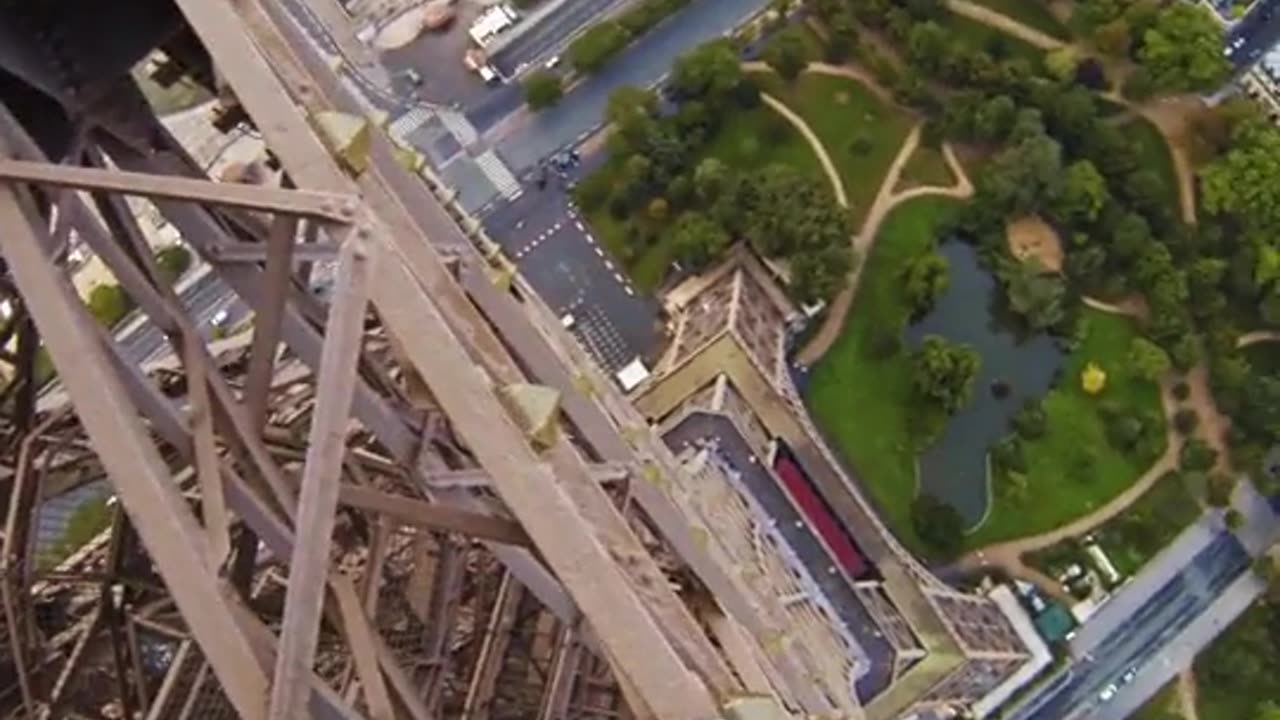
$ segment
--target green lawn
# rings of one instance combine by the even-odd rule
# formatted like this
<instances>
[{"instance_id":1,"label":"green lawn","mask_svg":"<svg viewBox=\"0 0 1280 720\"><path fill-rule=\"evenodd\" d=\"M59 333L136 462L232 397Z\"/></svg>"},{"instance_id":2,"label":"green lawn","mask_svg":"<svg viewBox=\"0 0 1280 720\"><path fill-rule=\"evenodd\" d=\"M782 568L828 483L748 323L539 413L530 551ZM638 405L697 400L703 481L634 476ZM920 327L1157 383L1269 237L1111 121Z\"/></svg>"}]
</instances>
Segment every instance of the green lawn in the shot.
<instances>
[{"instance_id":1,"label":"green lawn","mask_svg":"<svg viewBox=\"0 0 1280 720\"><path fill-rule=\"evenodd\" d=\"M748 111L736 111L728 117L716 135L703 149L702 157L715 156L737 170L750 170L776 163L788 165L809 176L826 179L816 156L804 138L783 118L764 105ZM655 222L646 217L642 210L622 219L613 217L606 204L584 215L594 234L624 268L638 291L649 294L660 285L672 260L673 250L665 224ZM628 236L630 228L645 227L651 230L654 240L637 251L632 251ZM612 158L596 173L612 178L622 171L623 159Z\"/></svg>"},{"instance_id":2,"label":"green lawn","mask_svg":"<svg viewBox=\"0 0 1280 720\"><path fill-rule=\"evenodd\" d=\"M777 163L787 165L806 175L825 180L825 175L815 153L806 141L786 120L769 108L763 105L750 111L736 111L726 119L725 123L703 152L705 156L716 157L731 167L741 170L753 170Z\"/></svg>"},{"instance_id":3,"label":"green lawn","mask_svg":"<svg viewBox=\"0 0 1280 720\"><path fill-rule=\"evenodd\" d=\"M914 151L903 169L898 188L903 189L922 186L932 186L949 187L955 183L955 179L941 151L921 145Z\"/></svg>"},{"instance_id":4,"label":"green lawn","mask_svg":"<svg viewBox=\"0 0 1280 720\"><path fill-rule=\"evenodd\" d=\"M1028 43L982 23L947 11L937 21L961 40L968 43L973 47L988 50L998 59L1017 57L1023 57L1034 63L1040 62L1044 54L1042 50ZM1016 3L1020 0L1009 0Z\"/></svg>"},{"instance_id":5,"label":"green lawn","mask_svg":"<svg viewBox=\"0 0 1280 720\"><path fill-rule=\"evenodd\" d=\"M1042 400L1047 417L1047 431L1043 437L1025 443L1029 500L1014 506L996 501L986 521L970 536L970 545L978 546L1049 530L1097 508L1132 484L1163 450L1164 422L1156 385L1127 372L1127 356L1136 329L1128 318L1085 308L1081 321L1085 326L1083 341L1067 358L1059 384ZM1099 408L1106 402L1150 423L1148 446L1156 452L1143 453L1141 457L1129 457L1109 446ZM1080 387L1081 372L1089 361L1097 363L1107 374L1107 385L1099 396L1089 396ZM1092 453L1093 471L1082 472L1088 453Z\"/></svg>"},{"instance_id":6,"label":"green lawn","mask_svg":"<svg viewBox=\"0 0 1280 720\"><path fill-rule=\"evenodd\" d=\"M1067 25L1057 18L1041 0L973 0L978 4L985 6L1023 24L1060 40L1070 41L1072 34Z\"/></svg>"},{"instance_id":7,"label":"green lawn","mask_svg":"<svg viewBox=\"0 0 1280 720\"><path fill-rule=\"evenodd\" d=\"M1171 152L1159 130L1147 119L1137 115L1132 115L1121 123L1120 127L1124 131L1126 138L1133 142L1139 157L1139 167L1154 170L1163 180L1168 191L1167 202L1169 207L1173 209L1175 216L1181 217L1177 177Z\"/></svg>"},{"instance_id":8,"label":"green lawn","mask_svg":"<svg viewBox=\"0 0 1280 720\"><path fill-rule=\"evenodd\" d=\"M935 244L939 223L961 205L951 198L921 197L899 205L886 218L865 267L851 314L838 340L813 369L806 391L807 405L836 450L856 472L898 537L915 551L922 547L910 523L910 507L916 493L915 453L908 430L907 411L911 389L909 365L902 349L884 358L871 350L878 328L899 328L910 314L898 278L906 263Z\"/></svg>"},{"instance_id":9,"label":"green lawn","mask_svg":"<svg viewBox=\"0 0 1280 720\"><path fill-rule=\"evenodd\" d=\"M911 118L898 108L885 105L859 82L850 78L805 72L793 83L788 84L772 73L758 75L767 91L796 111L807 123L824 146L840 174L855 221L860 222L873 202L882 181L911 128Z\"/></svg>"}]
</instances>

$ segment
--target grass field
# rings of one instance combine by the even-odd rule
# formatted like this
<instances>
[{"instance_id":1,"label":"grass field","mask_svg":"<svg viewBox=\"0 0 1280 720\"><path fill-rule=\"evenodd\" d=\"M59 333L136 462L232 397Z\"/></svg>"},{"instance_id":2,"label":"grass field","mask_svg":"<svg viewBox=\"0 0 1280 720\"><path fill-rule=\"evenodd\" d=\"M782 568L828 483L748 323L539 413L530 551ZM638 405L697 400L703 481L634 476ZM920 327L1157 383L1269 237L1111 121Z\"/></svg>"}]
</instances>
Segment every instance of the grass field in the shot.
<instances>
[{"instance_id":1,"label":"grass field","mask_svg":"<svg viewBox=\"0 0 1280 720\"><path fill-rule=\"evenodd\" d=\"M998 59L1017 57L1023 57L1036 64L1042 59L1044 52L1035 46L982 23L953 13L947 12L939 19L939 23L954 34L958 38L976 48L984 49L990 52Z\"/></svg>"},{"instance_id":2,"label":"grass field","mask_svg":"<svg viewBox=\"0 0 1280 720\"><path fill-rule=\"evenodd\" d=\"M906 263L935 244L939 223L960 206L950 198L924 197L907 201L893 210L885 220L866 264L852 311L837 342L812 369L805 399L816 421L861 481L898 537L915 551L922 548L910 522L910 507L916 493L915 453L908 430L907 418L911 389L909 366L903 350L881 358L871 348L878 329L901 328L910 313L898 279Z\"/></svg>"},{"instance_id":3,"label":"grass field","mask_svg":"<svg viewBox=\"0 0 1280 720\"><path fill-rule=\"evenodd\" d=\"M803 137L783 118L767 107L762 106L746 112L736 112L728 118L720 130L705 149L704 156L716 157L731 167L741 170L753 170L777 163L787 165L810 177L826 178L815 154Z\"/></svg>"},{"instance_id":4,"label":"grass field","mask_svg":"<svg viewBox=\"0 0 1280 720\"><path fill-rule=\"evenodd\" d=\"M978 4L985 6L1025 25L1060 40L1070 41L1072 34L1067 25L1056 17L1045 4L1039 0L973 0Z\"/></svg>"},{"instance_id":5,"label":"grass field","mask_svg":"<svg viewBox=\"0 0 1280 720\"><path fill-rule=\"evenodd\" d=\"M920 145L913 153L904 167L896 190L902 190L922 186L930 186L949 187L955 183L955 179L941 151Z\"/></svg>"},{"instance_id":6,"label":"grass field","mask_svg":"<svg viewBox=\"0 0 1280 720\"><path fill-rule=\"evenodd\" d=\"M1128 318L1085 308L1081 321L1086 324L1082 343L1067 357L1060 381L1042 401L1048 419L1045 436L1025 443L1030 500L1016 506L995 502L986 521L970 537L970 545L978 546L1031 534L1047 531L1097 508L1132 484L1163 450L1164 422L1157 385L1132 375L1127 369L1130 344L1137 331ZM1148 445L1156 452L1130 458L1109 445L1099 407L1106 402L1150 424ZM1088 362L1096 362L1107 374L1107 385L1099 396L1089 396L1080 387L1080 374Z\"/></svg>"},{"instance_id":7,"label":"grass field","mask_svg":"<svg viewBox=\"0 0 1280 720\"><path fill-rule=\"evenodd\" d=\"M766 90L798 113L822 143L840 175L855 221L860 222L873 202L885 175L910 130L911 118L899 109L885 105L859 82L850 78L813 73L802 74L794 83L787 83L772 73L759 75Z\"/></svg>"}]
</instances>

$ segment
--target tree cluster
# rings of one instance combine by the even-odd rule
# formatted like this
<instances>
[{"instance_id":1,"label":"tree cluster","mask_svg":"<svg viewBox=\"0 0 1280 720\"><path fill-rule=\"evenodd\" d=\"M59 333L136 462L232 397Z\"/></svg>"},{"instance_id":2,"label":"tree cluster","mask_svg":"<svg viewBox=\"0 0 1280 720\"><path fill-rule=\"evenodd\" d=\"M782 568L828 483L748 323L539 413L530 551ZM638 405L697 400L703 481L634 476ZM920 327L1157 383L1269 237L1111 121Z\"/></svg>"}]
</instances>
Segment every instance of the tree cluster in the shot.
<instances>
[{"instance_id":1,"label":"tree cluster","mask_svg":"<svg viewBox=\"0 0 1280 720\"><path fill-rule=\"evenodd\" d=\"M1128 81L1125 93L1137 100L1144 99L1157 92L1195 92L1213 90L1222 84L1230 74L1230 64L1223 54L1223 27L1206 7L1190 3L1159 3L1154 0L1081 0L1076 9L1078 24L1087 29L1095 46L1103 52L1114 57L1128 58L1139 63L1139 68Z\"/></svg>"},{"instance_id":2,"label":"tree cluster","mask_svg":"<svg viewBox=\"0 0 1280 720\"><path fill-rule=\"evenodd\" d=\"M605 114L614 127L608 143L621 172L594 175L579 186L576 199L588 211L605 206L616 219L628 219L628 246L637 249L655 241L660 234L671 234L677 262L696 270L715 260L732 240L747 240L762 254L789 262L792 292L805 303L829 297L844 284L853 264L849 239L853 231L851 218L820 179L807 178L793 168L777 165L742 172L705 153L706 145L728 115L756 107L760 92L742 72L736 49L726 41L718 40L703 45L676 59L667 88L676 103L674 112L660 113L658 100L650 91L624 86L610 95ZM773 118L779 132L790 132L782 118Z\"/></svg>"},{"instance_id":3,"label":"tree cluster","mask_svg":"<svg viewBox=\"0 0 1280 720\"><path fill-rule=\"evenodd\" d=\"M911 520L916 533L929 550L939 559L949 559L958 556L963 547L965 527L963 519L954 507L926 492L921 492L911 507Z\"/></svg>"},{"instance_id":4,"label":"tree cluster","mask_svg":"<svg viewBox=\"0 0 1280 720\"><path fill-rule=\"evenodd\" d=\"M609 19L593 26L584 32L570 44L568 51L569 62L578 73L591 74L599 70L638 37L687 4L689 0L642 0L615 18Z\"/></svg>"},{"instance_id":5,"label":"tree cluster","mask_svg":"<svg viewBox=\"0 0 1280 720\"><path fill-rule=\"evenodd\" d=\"M558 103L563 94L562 79L556 74L546 70L539 70L531 73L523 81L525 100L529 108L536 111L550 107Z\"/></svg>"},{"instance_id":6,"label":"tree cluster","mask_svg":"<svg viewBox=\"0 0 1280 720\"><path fill-rule=\"evenodd\" d=\"M912 373L913 387L918 397L947 414L953 414L963 408L971 398L973 386L981 362L979 354L969 346L951 343L939 336L931 335L925 337L921 345L912 356Z\"/></svg>"}]
</instances>

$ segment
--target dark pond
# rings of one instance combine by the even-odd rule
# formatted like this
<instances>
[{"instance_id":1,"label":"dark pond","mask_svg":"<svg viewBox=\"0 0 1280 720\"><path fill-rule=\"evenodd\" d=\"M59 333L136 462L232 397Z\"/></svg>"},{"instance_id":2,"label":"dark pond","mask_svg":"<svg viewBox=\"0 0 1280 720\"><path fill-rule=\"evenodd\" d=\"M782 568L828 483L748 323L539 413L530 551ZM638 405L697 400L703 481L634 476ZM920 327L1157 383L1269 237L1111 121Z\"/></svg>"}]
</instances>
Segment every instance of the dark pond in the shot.
<instances>
[{"instance_id":1,"label":"dark pond","mask_svg":"<svg viewBox=\"0 0 1280 720\"><path fill-rule=\"evenodd\" d=\"M918 459L921 488L956 507L971 528L983 521L989 502L986 468L987 448L1009 432L1009 420L1028 398L1042 397L1050 387L1064 356L1054 340L1046 334L1028 335L1000 310L1002 292L996 280L981 264L973 246L956 240L942 243L938 250L949 262L949 287L932 312L906 329L907 344L914 350L926 335L936 335L973 347L981 356L981 365L970 403L950 419L940 438ZM1008 392L997 396L992 387L1001 383Z\"/></svg>"}]
</instances>

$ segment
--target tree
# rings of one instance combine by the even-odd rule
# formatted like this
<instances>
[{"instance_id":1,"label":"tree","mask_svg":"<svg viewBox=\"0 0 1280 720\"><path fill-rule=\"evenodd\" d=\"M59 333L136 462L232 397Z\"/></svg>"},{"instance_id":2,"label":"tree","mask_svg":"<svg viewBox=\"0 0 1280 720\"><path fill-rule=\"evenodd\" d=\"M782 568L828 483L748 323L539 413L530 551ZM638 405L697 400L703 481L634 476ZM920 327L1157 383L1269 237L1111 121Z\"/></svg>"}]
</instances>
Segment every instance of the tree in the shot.
<instances>
[{"instance_id":1,"label":"tree","mask_svg":"<svg viewBox=\"0 0 1280 720\"><path fill-rule=\"evenodd\" d=\"M703 99L714 105L728 98L743 81L743 75L737 52L728 40L713 40L697 47L679 56L672 67L669 86L676 95L686 99Z\"/></svg>"},{"instance_id":2,"label":"tree","mask_svg":"<svg viewBox=\"0 0 1280 720\"><path fill-rule=\"evenodd\" d=\"M827 24L829 32L824 56L827 61L834 64L840 64L847 60L853 53L857 46L858 36L857 28L853 18L848 12L842 10L831 17Z\"/></svg>"},{"instance_id":3,"label":"tree","mask_svg":"<svg viewBox=\"0 0 1280 720\"><path fill-rule=\"evenodd\" d=\"M1116 225L1111 238L1110 253L1119 259L1126 261L1133 261L1154 243L1149 223L1140 214L1130 212L1124 215Z\"/></svg>"},{"instance_id":4,"label":"tree","mask_svg":"<svg viewBox=\"0 0 1280 720\"><path fill-rule=\"evenodd\" d=\"M649 219L657 223L661 223L666 220L670 212L670 203L664 198L658 197L652 199L648 205L647 212Z\"/></svg>"},{"instance_id":5,"label":"tree","mask_svg":"<svg viewBox=\"0 0 1280 720\"><path fill-rule=\"evenodd\" d=\"M1220 472L1209 474L1206 492L1206 502L1213 507L1227 507L1230 503L1231 497L1234 492L1237 480L1234 474ZM1197 441L1193 438L1184 445L1184 453L1187 446Z\"/></svg>"},{"instance_id":6,"label":"tree","mask_svg":"<svg viewBox=\"0 0 1280 720\"><path fill-rule=\"evenodd\" d=\"M1234 133L1232 147L1227 153L1211 163L1200 173L1204 207L1212 213L1229 213L1252 236L1271 244L1280 232L1280 130L1262 122L1248 122ZM1259 269L1267 259L1259 253L1254 270Z\"/></svg>"},{"instance_id":7,"label":"tree","mask_svg":"<svg viewBox=\"0 0 1280 720\"><path fill-rule=\"evenodd\" d=\"M810 62L811 58L805 35L800 27L793 25L777 34L768 44L763 53L763 58L780 76L789 81L794 81Z\"/></svg>"},{"instance_id":8,"label":"tree","mask_svg":"<svg viewBox=\"0 0 1280 720\"><path fill-rule=\"evenodd\" d=\"M1245 517L1238 511L1233 508L1227 510L1224 516L1224 521L1227 528L1234 531L1242 529L1245 523ZM1280 720L1279 716L1276 720Z\"/></svg>"},{"instance_id":9,"label":"tree","mask_svg":"<svg viewBox=\"0 0 1280 720\"><path fill-rule=\"evenodd\" d=\"M131 300L119 285L111 284L99 284L92 287L87 302L90 312L101 325L109 329L115 326L127 314L131 307Z\"/></svg>"},{"instance_id":10,"label":"tree","mask_svg":"<svg viewBox=\"0 0 1280 720\"><path fill-rule=\"evenodd\" d=\"M1060 277L1045 270L1038 260L1032 258L1026 261L1003 259L997 265L996 274L1004 282L1009 308L1026 321L1029 327L1038 331L1050 328L1062 321L1066 314L1065 300L1066 292L1065 284Z\"/></svg>"},{"instance_id":11,"label":"tree","mask_svg":"<svg viewBox=\"0 0 1280 720\"><path fill-rule=\"evenodd\" d=\"M1146 67L1138 67L1132 71L1123 84L1122 93L1128 99L1141 102L1151 98L1155 93L1157 89L1152 73Z\"/></svg>"},{"instance_id":12,"label":"tree","mask_svg":"<svg viewBox=\"0 0 1280 720\"><path fill-rule=\"evenodd\" d=\"M1093 40L1098 49L1105 53L1114 57L1123 57L1129 54L1132 41L1130 25L1122 18L1117 18L1094 29Z\"/></svg>"},{"instance_id":13,"label":"tree","mask_svg":"<svg viewBox=\"0 0 1280 720\"><path fill-rule=\"evenodd\" d=\"M953 344L938 336L931 335L925 337L921 346L912 356L913 386L919 395L948 414L954 414L968 403L972 393L972 387L980 365L980 357L970 346Z\"/></svg>"},{"instance_id":14,"label":"tree","mask_svg":"<svg viewBox=\"0 0 1280 720\"><path fill-rule=\"evenodd\" d=\"M856 259L847 244L829 244L789 256L792 279L791 286L792 293L802 302L811 303L821 300L827 300L843 287Z\"/></svg>"},{"instance_id":15,"label":"tree","mask_svg":"<svg viewBox=\"0 0 1280 720\"><path fill-rule=\"evenodd\" d=\"M157 251L155 255L156 262L159 270L169 284L175 283L190 267L192 260L191 252L181 244L169 244Z\"/></svg>"},{"instance_id":16,"label":"tree","mask_svg":"<svg viewBox=\"0 0 1280 720\"><path fill-rule=\"evenodd\" d=\"M568 54L570 64L580 73L589 74L596 72L627 45L630 39L630 34L622 25L613 21L605 21L586 30L570 44Z\"/></svg>"},{"instance_id":17,"label":"tree","mask_svg":"<svg viewBox=\"0 0 1280 720\"><path fill-rule=\"evenodd\" d=\"M671 240L677 259L696 270L700 269L721 255L729 245L730 239L728 233L717 223L702 213L692 212L684 212L677 218L671 231Z\"/></svg>"},{"instance_id":18,"label":"tree","mask_svg":"<svg viewBox=\"0 0 1280 720\"><path fill-rule=\"evenodd\" d=\"M1110 198L1106 181L1091 162L1087 160L1080 160L1068 166L1063 178L1062 190L1057 203L1057 213L1064 220L1073 224L1092 223Z\"/></svg>"},{"instance_id":19,"label":"tree","mask_svg":"<svg viewBox=\"0 0 1280 720\"><path fill-rule=\"evenodd\" d=\"M927 74L935 74L940 71L944 57L950 46L950 41L945 30L934 21L920 22L911 27L906 41L908 58L911 64L919 68Z\"/></svg>"},{"instance_id":20,"label":"tree","mask_svg":"<svg viewBox=\"0 0 1280 720\"><path fill-rule=\"evenodd\" d=\"M929 312L937 301L945 292L948 286L948 263L945 257L935 252L928 252L920 255L910 261L902 273L902 285L903 291L912 310L912 317L921 317Z\"/></svg>"},{"instance_id":21,"label":"tree","mask_svg":"<svg viewBox=\"0 0 1280 720\"><path fill-rule=\"evenodd\" d=\"M1033 440L1043 437L1047 431L1047 415L1040 400L1027 400L1014 416L1012 422L1015 431L1019 436L1028 440Z\"/></svg>"},{"instance_id":22,"label":"tree","mask_svg":"<svg viewBox=\"0 0 1280 720\"><path fill-rule=\"evenodd\" d=\"M1151 381L1157 381L1171 370L1172 364L1168 354L1156 344L1143 337L1135 337L1131 342L1128 359L1133 370L1138 376Z\"/></svg>"},{"instance_id":23,"label":"tree","mask_svg":"<svg viewBox=\"0 0 1280 720\"><path fill-rule=\"evenodd\" d=\"M650 91L636 86L624 85L610 93L605 110L605 118L615 129L609 140L612 144L617 137L623 142L622 146L611 145L611 149L619 155L639 151L656 124L657 97Z\"/></svg>"},{"instance_id":24,"label":"tree","mask_svg":"<svg viewBox=\"0 0 1280 720\"><path fill-rule=\"evenodd\" d=\"M536 111L550 107L558 103L564 93L560 77L554 73L544 70L538 70L529 74L523 82L525 100L529 108Z\"/></svg>"},{"instance_id":25,"label":"tree","mask_svg":"<svg viewBox=\"0 0 1280 720\"><path fill-rule=\"evenodd\" d=\"M1020 113L1009 136L1010 146L996 155L984 168L977 181L979 193L992 207L1009 215L1023 215L1035 212L1044 204L1056 197L1060 187L1062 171L1061 146L1046 134L1038 113Z\"/></svg>"},{"instance_id":26,"label":"tree","mask_svg":"<svg viewBox=\"0 0 1280 720\"><path fill-rule=\"evenodd\" d=\"M1181 448L1179 456L1180 467L1184 470L1193 471L1207 471L1214 467L1217 460L1217 452L1202 439L1194 437L1187 440Z\"/></svg>"},{"instance_id":27,"label":"tree","mask_svg":"<svg viewBox=\"0 0 1280 720\"><path fill-rule=\"evenodd\" d=\"M708 157L700 162L694 172L694 192L703 203L712 203L718 198L728 182L728 171L723 161L713 157Z\"/></svg>"},{"instance_id":28,"label":"tree","mask_svg":"<svg viewBox=\"0 0 1280 720\"><path fill-rule=\"evenodd\" d=\"M964 520L953 506L934 497L926 492L921 492L913 503L911 513L913 527L923 543L936 554L945 559L957 556L963 547L964 531Z\"/></svg>"},{"instance_id":29,"label":"tree","mask_svg":"<svg viewBox=\"0 0 1280 720\"><path fill-rule=\"evenodd\" d=\"M1189 3L1175 3L1159 11L1154 26L1143 34L1143 42L1138 54L1140 63L1151 72L1155 88L1166 91L1207 91L1217 88L1231 73L1231 64L1223 53L1223 29L1207 8Z\"/></svg>"},{"instance_id":30,"label":"tree","mask_svg":"<svg viewBox=\"0 0 1280 720\"><path fill-rule=\"evenodd\" d=\"M1049 74L1058 80L1064 82L1074 77L1079 58L1077 51L1069 45L1049 52L1045 56L1045 67Z\"/></svg>"}]
</instances>

